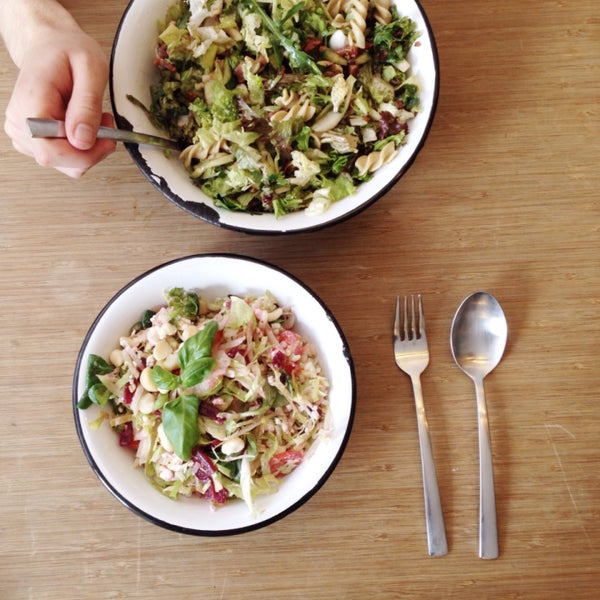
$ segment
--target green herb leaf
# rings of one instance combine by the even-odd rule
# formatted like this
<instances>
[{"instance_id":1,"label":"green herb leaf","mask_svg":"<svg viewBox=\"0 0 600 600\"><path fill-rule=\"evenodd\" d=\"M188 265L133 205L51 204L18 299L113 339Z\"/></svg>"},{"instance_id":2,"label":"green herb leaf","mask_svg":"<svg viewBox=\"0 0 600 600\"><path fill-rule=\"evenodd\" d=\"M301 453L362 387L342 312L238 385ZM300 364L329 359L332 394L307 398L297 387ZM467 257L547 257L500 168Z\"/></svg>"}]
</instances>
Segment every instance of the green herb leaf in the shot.
<instances>
[{"instance_id":1,"label":"green herb leaf","mask_svg":"<svg viewBox=\"0 0 600 600\"><path fill-rule=\"evenodd\" d=\"M92 402L87 393L86 394L82 396L79 400L77 404L77 407L82 410L84 410L88 408L92 405Z\"/></svg>"},{"instance_id":2,"label":"green herb leaf","mask_svg":"<svg viewBox=\"0 0 600 600\"><path fill-rule=\"evenodd\" d=\"M151 377L153 381L160 390L170 391L176 389L179 384L179 377L166 369L156 364L151 371Z\"/></svg>"},{"instance_id":3,"label":"green herb leaf","mask_svg":"<svg viewBox=\"0 0 600 600\"><path fill-rule=\"evenodd\" d=\"M178 363L183 370L190 363L200 358L204 358L210 356L215 336L218 329L218 323L214 320L208 322L201 331L186 340L178 352Z\"/></svg>"},{"instance_id":4,"label":"green herb leaf","mask_svg":"<svg viewBox=\"0 0 600 600\"><path fill-rule=\"evenodd\" d=\"M113 371L114 367L98 355L90 354L88 358L88 361L86 377L86 388L84 393L78 402L78 408L82 409L86 409L94 403L99 404L90 394L93 387L99 384L106 390L105 386L101 384L97 376L107 374ZM104 397L99 388L97 391L97 398L100 399ZM108 399L108 396L104 402L105 404Z\"/></svg>"},{"instance_id":5,"label":"green herb leaf","mask_svg":"<svg viewBox=\"0 0 600 600\"><path fill-rule=\"evenodd\" d=\"M141 328L146 329L152 326L151 318L154 316L155 312L149 309L143 312L141 319Z\"/></svg>"},{"instance_id":6,"label":"green herb leaf","mask_svg":"<svg viewBox=\"0 0 600 600\"><path fill-rule=\"evenodd\" d=\"M208 374L212 371L216 363L215 359L211 357L203 357L191 361L182 369L180 377L181 386L185 388L194 386L204 380Z\"/></svg>"},{"instance_id":7,"label":"green herb leaf","mask_svg":"<svg viewBox=\"0 0 600 600\"><path fill-rule=\"evenodd\" d=\"M160 410L164 407L164 406L169 400L169 395L166 393L159 393L156 398L155 401L153 408L155 411Z\"/></svg>"},{"instance_id":8,"label":"green herb leaf","mask_svg":"<svg viewBox=\"0 0 600 600\"><path fill-rule=\"evenodd\" d=\"M109 391L104 384L100 383L95 383L88 391L88 396L91 401L95 404L102 406L108 402L110 395Z\"/></svg>"},{"instance_id":9,"label":"green herb leaf","mask_svg":"<svg viewBox=\"0 0 600 600\"><path fill-rule=\"evenodd\" d=\"M98 375L102 375L107 374L113 371L114 367L101 357L94 354L90 354L88 360L87 371L86 388L89 388L93 385L99 382Z\"/></svg>"},{"instance_id":10,"label":"green herb leaf","mask_svg":"<svg viewBox=\"0 0 600 600\"><path fill-rule=\"evenodd\" d=\"M294 136L293 140L296 144L299 151L308 151L311 138L312 132L310 127L304 126L296 136Z\"/></svg>"},{"instance_id":11,"label":"green herb leaf","mask_svg":"<svg viewBox=\"0 0 600 600\"><path fill-rule=\"evenodd\" d=\"M162 413L162 421L165 434L167 438L172 445L177 456L185 461L191 459L191 451L198 441L199 435L198 421L199 401L197 397L193 395L185 395L168 402L163 408Z\"/></svg>"}]
</instances>

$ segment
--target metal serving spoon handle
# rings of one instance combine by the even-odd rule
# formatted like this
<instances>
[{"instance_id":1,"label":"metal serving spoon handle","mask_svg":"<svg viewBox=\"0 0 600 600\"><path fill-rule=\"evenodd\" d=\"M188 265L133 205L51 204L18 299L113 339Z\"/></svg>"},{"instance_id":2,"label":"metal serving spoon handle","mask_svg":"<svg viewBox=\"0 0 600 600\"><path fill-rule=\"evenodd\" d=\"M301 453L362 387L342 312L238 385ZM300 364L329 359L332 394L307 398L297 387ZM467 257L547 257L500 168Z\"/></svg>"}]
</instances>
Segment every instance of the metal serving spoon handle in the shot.
<instances>
[{"instance_id":1,"label":"metal serving spoon handle","mask_svg":"<svg viewBox=\"0 0 600 600\"><path fill-rule=\"evenodd\" d=\"M483 382L484 378L498 365L503 355L507 341L508 329L505 315L498 301L491 295L484 292L478 292L466 298L457 310L452 323L450 341L452 354L459 368L473 380L476 389L479 441L480 467L480 495L479 554L482 559L496 559L499 554L493 467L488 418Z\"/></svg>"},{"instance_id":2,"label":"metal serving spoon handle","mask_svg":"<svg viewBox=\"0 0 600 600\"><path fill-rule=\"evenodd\" d=\"M132 143L157 146L168 149L181 150L181 146L179 142L153 135L139 133L127 130L101 126L98 131L97 137L99 138L115 140L126 143ZM36 118L26 118L26 124L32 137L37 138L66 138L65 123L59 120Z\"/></svg>"}]
</instances>

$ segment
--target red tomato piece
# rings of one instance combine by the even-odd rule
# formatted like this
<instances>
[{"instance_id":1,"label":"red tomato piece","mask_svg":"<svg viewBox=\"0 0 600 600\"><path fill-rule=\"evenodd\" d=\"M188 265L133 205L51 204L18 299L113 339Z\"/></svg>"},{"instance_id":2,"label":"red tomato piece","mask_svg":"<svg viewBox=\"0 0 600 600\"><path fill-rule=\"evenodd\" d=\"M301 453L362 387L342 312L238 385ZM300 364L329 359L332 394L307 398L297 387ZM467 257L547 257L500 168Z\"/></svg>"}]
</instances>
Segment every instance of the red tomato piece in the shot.
<instances>
[{"instance_id":1,"label":"red tomato piece","mask_svg":"<svg viewBox=\"0 0 600 600\"><path fill-rule=\"evenodd\" d=\"M224 337L224 333L223 330L219 329L216 333L213 342L212 349L212 353L214 354L216 350L222 342Z\"/></svg>"},{"instance_id":2,"label":"red tomato piece","mask_svg":"<svg viewBox=\"0 0 600 600\"><path fill-rule=\"evenodd\" d=\"M290 377L293 373L298 373L299 367L298 361L303 352L304 344L302 340L298 334L290 330L284 330L279 334L277 338L281 345L284 356L279 356L280 351L275 351L273 357L275 366L282 367Z\"/></svg>"},{"instance_id":3,"label":"red tomato piece","mask_svg":"<svg viewBox=\"0 0 600 600\"><path fill-rule=\"evenodd\" d=\"M289 473L303 461L304 456L302 452L293 450L288 450L273 456L269 462L271 473L277 477L283 476Z\"/></svg>"}]
</instances>

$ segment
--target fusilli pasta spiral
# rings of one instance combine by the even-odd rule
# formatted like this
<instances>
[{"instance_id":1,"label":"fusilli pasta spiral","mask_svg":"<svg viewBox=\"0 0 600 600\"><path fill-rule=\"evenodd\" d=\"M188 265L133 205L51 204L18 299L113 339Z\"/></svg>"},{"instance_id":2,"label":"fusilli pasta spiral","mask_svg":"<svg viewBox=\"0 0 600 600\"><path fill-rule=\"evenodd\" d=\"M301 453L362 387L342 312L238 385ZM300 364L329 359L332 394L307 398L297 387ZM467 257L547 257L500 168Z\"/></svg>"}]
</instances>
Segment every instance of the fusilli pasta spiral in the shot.
<instances>
[{"instance_id":1,"label":"fusilli pasta spiral","mask_svg":"<svg viewBox=\"0 0 600 600\"><path fill-rule=\"evenodd\" d=\"M370 0L371 5L373 8L373 15L375 20L380 24L385 25L390 23L392 18L391 12L390 10L391 0Z\"/></svg>"},{"instance_id":2,"label":"fusilli pasta spiral","mask_svg":"<svg viewBox=\"0 0 600 600\"><path fill-rule=\"evenodd\" d=\"M316 108L312 106L309 99L305 96L300 96L297 92L284 89L281 95L273 102L281 108L270 116L271 122L279 122L289 120L293 118L301 118L305 123L315 116Z\"/></svg>"},{"instance_id":3,"label":"fusilli pasta spiral","mask_svg":"<svg viewBox=\"0 0 600 600\"><path fill-rule=\"evenodd\" d=\"M369 0L348 0L345 6L346 17L350 25L350 31L348 35L348 40L350 45L363 49L366 47L366 22L369 4Z\"/></svg>"},{"instance_id":4,"label":"fusilli pasta spiral","mask_svg":"<svg viewBox=\"0 0 600 600\"><path fill-rule=\"evenodd\" d=\"M363 176L367 173L375 171L385 164L389 162L396 156L398 152L393 142L388 142L382 149L381 151L374 151L367 155L363 155L357 159L355 165L359 172L359 176Z\"/></svg>"}]
</instances>

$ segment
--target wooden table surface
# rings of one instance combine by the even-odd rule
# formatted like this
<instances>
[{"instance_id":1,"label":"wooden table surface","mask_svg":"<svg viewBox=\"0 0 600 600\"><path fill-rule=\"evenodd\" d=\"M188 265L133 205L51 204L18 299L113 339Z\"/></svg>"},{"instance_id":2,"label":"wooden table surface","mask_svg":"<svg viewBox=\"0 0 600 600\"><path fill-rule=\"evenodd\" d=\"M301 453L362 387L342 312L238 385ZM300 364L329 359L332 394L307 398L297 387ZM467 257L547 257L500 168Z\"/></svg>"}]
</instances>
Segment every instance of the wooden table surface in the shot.
<instances>
[{"instance_id":1,"label":"wooden table surface","mask_svg":"<svg viewBox=\"0 0 600 600\"><path fill-rule=\"evenodd\" d=\"M80 180L69 179L16 153L5 135L0 136L0 177L2 181L1 269L0 596L3 600L107 598L336 598L367 599L414 598L593 598L600 580L600 179L599 170L600 28L596 1L489 0L479 3L423 0L437 40L441 66L441 90L436 119L426 144L412 168L387 195L355 219L315 233L278 237L253 236L220 229L197 220L165 200L140 174L123 148ZM218 539L187 536L161 529L134 515L111 496L89 468L75 433L71 401L72 372L80 344L95 315L116 290L149 267L187 254L223 251L241 253L277 264L309 284L331 308L347 336L356 367L358 396L354 427L345 454L327 484L301 509L264 530ZM504 361L486 380L496 482L501 557L491 562L478 559L478 458L474 388L449 355L449 328L454 311L466 294L483 289L495 294L506 311L510 333ZM431 361L423 385L449 541L449 554L438 559L427 556L416 422L410 382L394 365L390 341L395 294L422 292L428 321ZM84 28L96 36L108 53L125 1L79 2L67 2ZM6 108L16 71L2 50L0 106Z\"/></svg>"}]
</instances>

